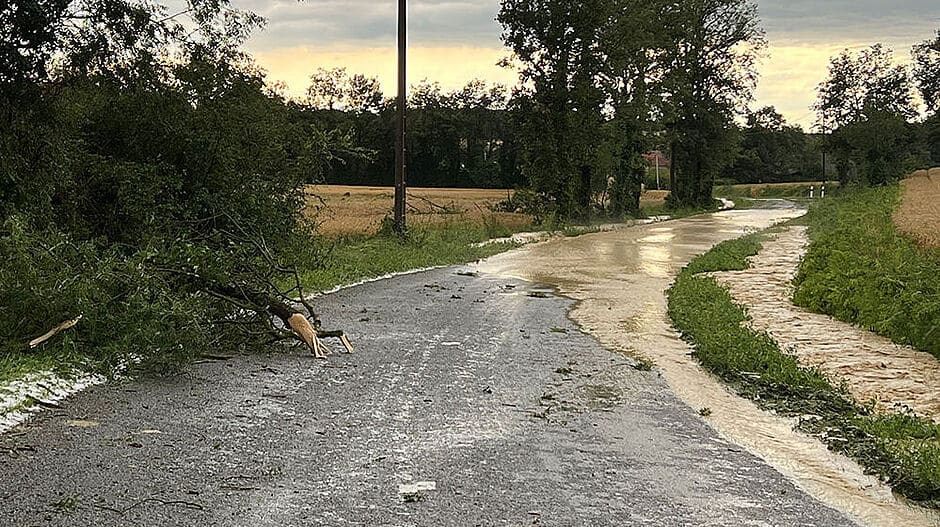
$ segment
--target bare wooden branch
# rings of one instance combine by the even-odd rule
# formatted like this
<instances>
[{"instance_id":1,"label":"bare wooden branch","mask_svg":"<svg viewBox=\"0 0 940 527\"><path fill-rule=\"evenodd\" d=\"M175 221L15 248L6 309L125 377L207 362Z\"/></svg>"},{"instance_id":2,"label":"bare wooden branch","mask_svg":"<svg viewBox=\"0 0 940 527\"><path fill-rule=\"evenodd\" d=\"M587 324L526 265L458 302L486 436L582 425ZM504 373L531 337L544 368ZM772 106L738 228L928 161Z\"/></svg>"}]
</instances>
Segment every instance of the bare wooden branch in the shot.
<instances>
[{"instance_id":1,"label":"bare wooden branch","mask_svg":"<svg viewBox=\"0 0 940 527\"><path fill-rule=\"evenodd\" d=\"M65 321L57 325L41 336L33 339L27 344L28 348L32 349L47 341L59 333L73 327L81 320L83 315L80 315L73 319Z\"/></svg>"}]
</instances>

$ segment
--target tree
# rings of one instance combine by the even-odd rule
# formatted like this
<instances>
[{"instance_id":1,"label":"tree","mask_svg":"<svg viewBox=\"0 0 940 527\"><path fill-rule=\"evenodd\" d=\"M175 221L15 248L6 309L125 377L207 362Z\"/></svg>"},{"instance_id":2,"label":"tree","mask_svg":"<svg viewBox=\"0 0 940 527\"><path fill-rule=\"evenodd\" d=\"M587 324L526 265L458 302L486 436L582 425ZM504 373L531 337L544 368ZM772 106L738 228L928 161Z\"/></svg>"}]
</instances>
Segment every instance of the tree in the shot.
<instances>
[{"instance_id":1,"label":"tree","mask_svg":"<svg viewBox=\"0 0 940 527\"><path fill-rule=\"evenodd\" d=\"M606 99L599 85L599 76L603 66L604 52L599 39L610 19L611 2L599 0L581 0L576 2L557 0L503 0L497 19L503 26L503 40L513 53L513 60L518 63L522 87L519 94L518 107L521 112L524 170L534 190L550 202L558 215L564 217L590 213L593 178L597 177L595 166L604 120L602 110Z\"/></svg>"},{"instance_id":2,"label":"tree","mask_svg":"<svg viewBox=\"0 0 940 527\"><path fill-rule=\"evenodd\" d=\"M731 177L739 182L747 183L784 181L800 175L803 170L804 155L806 150L806 141L803 131L798 127L788 125L781 114L772 107L766 107L748 114L747 123L741 134L741 148L731 168Z\"/></svg>"},{"instance_id":3,"label":"tree","mask_svg":"<svg viewBox=\"0 0 940 527\"><path fill-rule=\"evenodd\" d=\"M348 110L359 113L367 112L372 113L377 113L381 108L384 97L377 77L370 77L360 74L354 74L349 80L345 95L346 106Z\"/></svg>"},{"instance_id":4,"label":"tree","mask_svg":"<svg viewBox=\"0 0 940 527\"><path fill-rule=\"evenodd\" d=\"M281 286L297 278L296 269L317 259L310 246L310 224L303 220L304 182L320 173L343 144L342 138L297 119L297 109L266 89L264 75L239 48L260 18L234 9L224 0L191 1L181 12L170 13L149 3L126 0L81 0L64 3L17 1L0 8L4 34L16 37L0 45L0 204L0 295L5 301L0 323L0 354L21 352L27 339L84 314L69 338L107 364L125 363L129 349L143 360L196 353L211 345L238 345L290 334L271 323L274 315L316 351L317 326L295 308L290 298L303 292L299 282L292 288Z\"/></svg>"},{"instance_id":5,"label":"tree","mask_svg":"<svg viewBox=\"0 0 940 527\"><path fill-rule=\"evenodd\" d=\"M838 176L842 183L871 184L883 184L898 178L904 173L904 161L913 151L914 140L907 121L917 115L914 103L911 77L906 66L894 64L891 50L876 44L856 54L846 51L832 58L827 79L819 85L817 101L813 107L817 113L817 127L824 131L832 131L827 140L828 149L832 151Z\"/></svg>"},{"instance_id":6,"label":"tree","mask_svg":"<svg viewBox=\"0 0 940 527\"><path fill-rule=\"evenodd\" d=\"M915 142L912 126L899 116L893 113L867 110L865 119L847 124L835 131L829 138L829 145L834 155L840 182L844 184L883 185L899 179L906 173L905 162L913 152L912 146Z\"/></svg>"},{"instance_id":7,"label":"tree","mask_svg":"<svg viewBox=\"0 0 940 527\"><path fill-rule=\"evenodd\" d=\"M766 43L757 16L757 6L749 0L692 0L688 2L669 3L664 7L663 20L670 40L664 52L664 118L671 145L670 194L667 202L674 206L711 207L714 180L722 175L733 159L737 138L732 122L734 114L742 110L751 99L756 80L755 62Z\"/></svg>"},{"instance_id":8,"label":"tree","mask_svg":"<svg viewBox=\"0 0 940 527\"><path fill-rule=\"evenodd\" d=\"M603 76L603 85L613 112L612 126L610 139L613 143L613 184L610 189L609 213L616 218L628 214L636 216L639 212L641 191L647 168L642 156L654 145L653 134L659 129L652 119L659 106L658 92L664 66L659 60L666 43L666 35L658 21L663 8L663 1L620 0L614 4L616 15L601 38L608 58Z\"/></svg>"},{"instance_id":9,"label":"tree","mask_svg":"<svg viewBox=\"0 0 940 527\"><path fill-rule=\"evenodd\" d=\"M307 103L314 108L332 111L343 105L350 90L349 85L350 81L345 68L334 68L330 69L318 68L316 72L310 77L311 83L307 90Z\"/></svg>"},{"instance_id":10,"label":"tree","mask_svg":"<svg viewBox=\"0 0 940 527\"><path fill-rule=\"evenodd\" d=\"M940 113L940 29L934 39L925 41L915 46L912 51L914 62L913 76L929 113L934 114Z\"/></svg>"},{"instance_id":11,"label":"tree","mask_svg":"<svg viewBox=\"0 0 940 527\"><path fill-rule=\"evenodd\" d=\"M817 113L817 126L824 131L833 130L845 125L865 120L870 113L889 113L907 119L916 116L910 76L905 66L895 64L892 51L880 44L875 44L855 55L847 50L831 59L827 79L819 85L817 100L813 108Z\"/></svg>"}]
</instances>

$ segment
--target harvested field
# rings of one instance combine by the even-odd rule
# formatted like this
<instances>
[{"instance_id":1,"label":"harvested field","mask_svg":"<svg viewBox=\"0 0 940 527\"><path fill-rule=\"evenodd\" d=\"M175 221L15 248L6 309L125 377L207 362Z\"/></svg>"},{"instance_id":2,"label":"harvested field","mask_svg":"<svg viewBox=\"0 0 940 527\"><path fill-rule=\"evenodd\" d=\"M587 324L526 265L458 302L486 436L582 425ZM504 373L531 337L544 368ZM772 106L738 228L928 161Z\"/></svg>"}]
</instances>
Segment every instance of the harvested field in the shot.
<instances>
[{"instance_id":1,"label":"harvested field","mask_svg":"<svg viewBox=\"0 0 940 527\"><path fill-rule=\"evenodd\" d=\"M940 168L934 168L929 171L923 170L916 172L910 177L901 182L902 190L902 202L894 217L894 221L899 231L917 240L922 246L936 248L940 248Z\"/></svg>"},{"instance_id":2,"label":"harvested field","mask_svg":"<svg viewBox=\"0 0 940 527\"><path fill-rule=\"evenodd\" d=\"M320 225L319 233L330 235L371 235L378 230L384 217L391 214L394 198L394 189L390 187L377 187L330 185L317 185L307 187L308 203L306 213L316 219ZM531 217L524 214L493 212L490 207L510 195L511 191L495 189L463 189L409 188L407 203L410 224L427 225L438 225L453 222L467 223L472 222L494 221L512 229L518 229L531 223Z\"/></svg>"},{"instance_id":3,"label":"harvested field","mask_svg":"<svg viewBox=\"0 0 940 527\"><path fill-rule=\"evenodd\" d=\"M306 188L308 203L306 213L317 220L320 225L319 232L326 235L372 235L380 228L383 218L391 213L394 199L394 190L390 187L347 186L337 185L317 185ZM511 195L512 190L490 189L408 188L408 203L409 224L426 225L440 225L450 223L481 223L485 221L498 223L512 230L522 229L532 222L532 218L524 214L501 212L492 212L491 206ZM655 207L663 204L667 191L647 191L640 202L643 207Z\"/></svg>"}]
</instances>

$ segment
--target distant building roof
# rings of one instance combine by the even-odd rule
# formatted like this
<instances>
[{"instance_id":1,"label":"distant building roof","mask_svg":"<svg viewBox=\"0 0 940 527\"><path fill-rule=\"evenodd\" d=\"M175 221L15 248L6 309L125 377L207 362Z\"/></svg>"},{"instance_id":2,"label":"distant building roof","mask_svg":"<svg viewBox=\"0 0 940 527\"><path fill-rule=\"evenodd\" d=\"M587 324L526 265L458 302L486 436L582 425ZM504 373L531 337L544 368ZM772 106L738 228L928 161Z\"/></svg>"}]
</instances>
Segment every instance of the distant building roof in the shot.
<instances>
[{"instance_id":1,"label":"distant building roof","mask_svg":"<svg viewBox=\"0 0 940 527\"><path fill-rule=\"evenodd\" d=\"M658 157L658 162L660 167L669 167L671 163L670 159L660 151L656 150L642 155L645 161L651 166L655 165Z\"/></svg>"}]
</instances>

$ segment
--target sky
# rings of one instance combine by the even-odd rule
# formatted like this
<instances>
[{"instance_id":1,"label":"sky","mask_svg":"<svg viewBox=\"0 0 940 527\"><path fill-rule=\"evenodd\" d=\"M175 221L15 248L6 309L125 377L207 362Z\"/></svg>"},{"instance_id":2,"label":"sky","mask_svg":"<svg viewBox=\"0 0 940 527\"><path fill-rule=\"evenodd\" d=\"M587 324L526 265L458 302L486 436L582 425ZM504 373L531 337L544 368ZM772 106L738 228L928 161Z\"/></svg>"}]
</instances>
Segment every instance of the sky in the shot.
<instances>
[{"instance_id":1,"label":"sky","mask_svg":"<svg viewBox=\"0 0 940 527\"><path fill-rule=\"evenodd\" d=\"M751 107L774 106L791 122L810 128L815 116L809 108L815 97L815 88L826 76L829 57L845 49L857 49L879 41L894 49L898 61L909 60L911 46L932 36L940 26L940 0L757 0L768 43L767 56L760 65L761 78ZM232 0L235 6L261 14L268 20L265 28L251 37L246 47L269 73L269 80L286 82L291 93L300 95L309 83L309 76L319 67L346 67L348 71L378 77L387 95L395 92L396 0ZM501 28L495 20L499 7L499 0L409 0L409 84L425 79L439 82L446 89L456 88L475 78L512 85L517 74L495 64L507 54L500 41Z\"/></svg>"}]
</instances>

